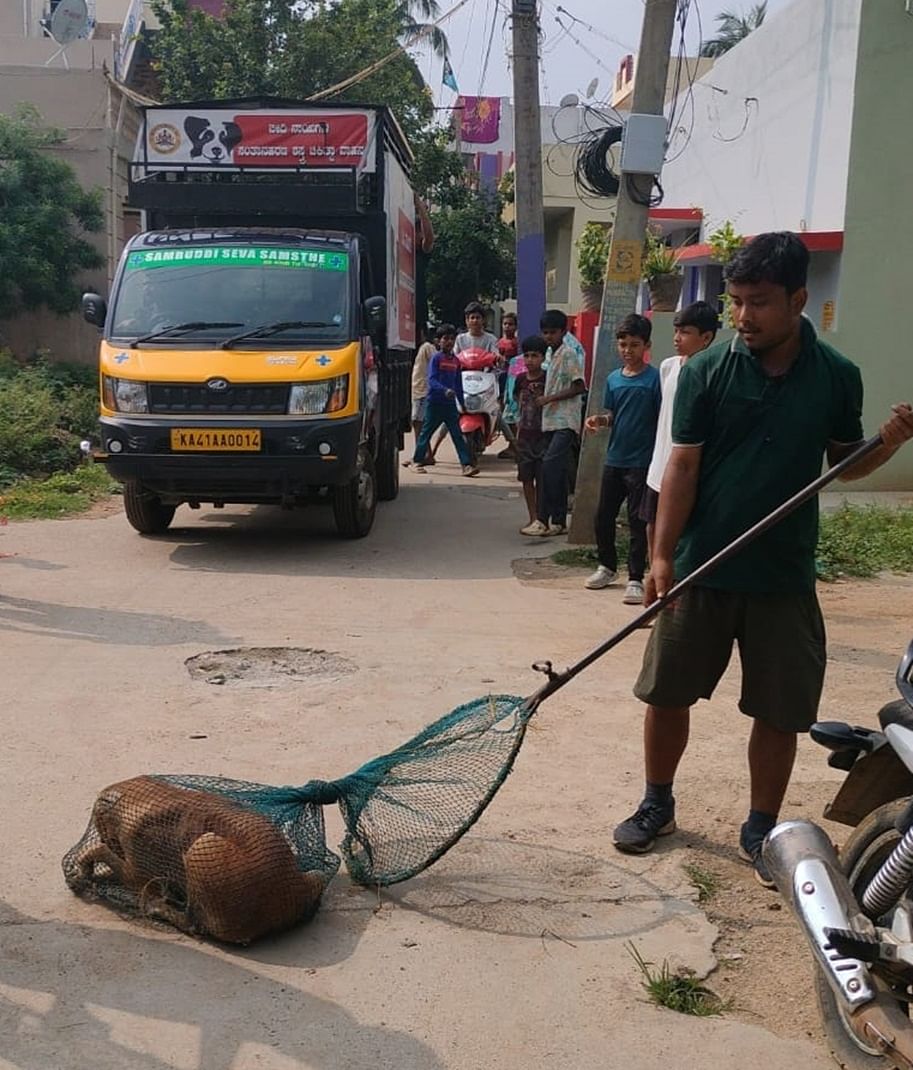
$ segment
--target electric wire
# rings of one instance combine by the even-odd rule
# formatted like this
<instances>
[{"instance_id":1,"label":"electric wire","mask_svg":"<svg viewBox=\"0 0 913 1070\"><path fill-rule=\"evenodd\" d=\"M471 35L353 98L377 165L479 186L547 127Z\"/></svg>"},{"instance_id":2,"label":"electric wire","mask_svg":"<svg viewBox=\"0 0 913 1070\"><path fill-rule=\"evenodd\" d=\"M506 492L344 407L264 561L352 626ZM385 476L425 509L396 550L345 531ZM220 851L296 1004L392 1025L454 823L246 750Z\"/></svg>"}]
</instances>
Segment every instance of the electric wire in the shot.
<instances>
[{"instance_id":1,"label":"electric wire","mask_svg":"<svg viewBox=\"0 0 913 1070\"><path fill-rule=\"evenodd\" d=\"M491 19L486 47L478 84L478 90L477 95L482 97L484 85L488 70L491 54L494 36L499 12L499 6L497 0L491 4ZM486 8L486 16L488 12L488 8Z\"/></svg>"},{"instance_id":2,"label":"electric wire","mask_svg":"<svg viewBox=\"0 0 913 1070\"><path fill-rule=\"evenodd\" d=\"M364 80L392 61L407 53L408 49L422 42L432 34L435 29L461 9L470 0L458 0L455 4L432 22L423 26L395 49L355 74L306 98L308 102L319 101L335 95Z\"/></svg>"},{"instance_id":3,"label":"electric wire","mask_svg":"<svg viewBox=\"0 0 913 1070\"><path fill-rule=\"evenodd\" d=\"M632 45L613 37L600 29L585 21L575 16L562 5L558 4L555 9L559 14L563 13L575 23L580 25L590 32L621 48L627 53L633 53L638 50Z\"/></svg>"}]
</instances>

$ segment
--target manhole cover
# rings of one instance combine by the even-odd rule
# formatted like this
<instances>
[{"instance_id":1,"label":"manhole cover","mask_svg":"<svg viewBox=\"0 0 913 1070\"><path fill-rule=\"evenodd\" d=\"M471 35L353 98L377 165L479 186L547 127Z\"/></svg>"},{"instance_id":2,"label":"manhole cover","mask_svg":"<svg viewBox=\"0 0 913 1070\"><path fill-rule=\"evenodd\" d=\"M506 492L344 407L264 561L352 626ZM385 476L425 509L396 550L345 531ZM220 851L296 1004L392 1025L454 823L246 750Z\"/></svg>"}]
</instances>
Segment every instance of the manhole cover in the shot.
<instances>
[{"instance_id":1,"label":"manhole cover","mask_svg":"<svg viewBox=\"0 0 913 1070\"><path fill-rule=\"evenodd\" d=\"M244 648L202 653L186 659L185 664L192 678L214 685L239 685L259 687L278 686L298 682L305 684L321 680L330 680L356 672L356 667L351 661L335 653L316 649L275 647L277 648Z\"/></svg>"}]
</instances>

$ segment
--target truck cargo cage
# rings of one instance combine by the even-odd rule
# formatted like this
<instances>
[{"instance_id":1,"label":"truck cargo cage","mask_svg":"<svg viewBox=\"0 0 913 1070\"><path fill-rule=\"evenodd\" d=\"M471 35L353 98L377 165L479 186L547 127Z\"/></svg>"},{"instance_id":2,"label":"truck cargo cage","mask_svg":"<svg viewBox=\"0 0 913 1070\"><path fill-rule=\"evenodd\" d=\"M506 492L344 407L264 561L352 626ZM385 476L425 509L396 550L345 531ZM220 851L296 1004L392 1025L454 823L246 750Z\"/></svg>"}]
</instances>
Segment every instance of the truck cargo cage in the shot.
<instances>
[{"instance_id":1,"label":"truck cargo cage","mask_svg":"<svg viewBox=\"0 0 913 1070\"><path fill-rule=\"evenodd\" d=\"M144 162L131 163L129 181L129 202L132 207L149 210L171 210L179 203L182 211L192 214L199 212L230 215L250 212L254 195L260 212L271 215L299 216L303 213L338 214L362 214L372 211L378 203L377 179L373 173L358 174L355 169L317 171L304 167L272 173L259 168L240 166L231 170L213 171L210 165L186 164L163 171L148 171Z\"/></svg>"},{"instance_id":2,"label":"truck cargo cage","mask_svg":"<svg viewBox=\"0 0 913 1070\"><path fill-rule=\"evenodd\" d=\"M317 104L269 98L144 107L134 158L129 171L129 198L131 206L156 212L179 210L186 215L249 215L254 202L260 215L281 216L364 214L384 209L384 154L394 156L406 177L411 170L412 154L395 118L384 108L342 104Z\"/></svg>"}]
</instances>

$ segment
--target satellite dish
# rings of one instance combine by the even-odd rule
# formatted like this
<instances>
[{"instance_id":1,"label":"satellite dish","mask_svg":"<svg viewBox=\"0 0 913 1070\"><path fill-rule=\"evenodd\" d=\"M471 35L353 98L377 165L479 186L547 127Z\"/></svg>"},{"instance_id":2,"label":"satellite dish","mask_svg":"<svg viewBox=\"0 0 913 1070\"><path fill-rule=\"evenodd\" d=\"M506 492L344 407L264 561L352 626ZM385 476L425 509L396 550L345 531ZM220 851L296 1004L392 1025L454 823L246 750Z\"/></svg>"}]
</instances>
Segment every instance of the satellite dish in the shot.
<instances>
[{"instance_id":1,"label":"satellite dish","mask_svg":"<svg viewBox=\"0 0 913 1070\"><path fill-rule=\"evenodd\" d=\"M599 83L598 77L594 77L588 85L585 95L587 99L591 99L594 95L598 87Z\"/></svg>"},{"instance_id":2,"label":"satellite dish","mask_svg":"<svg viewBox=\"0 0 913 1070\"><path fill-rule=\"evenodd\" d=\"M559 102L559 107L577 107L579 104L579 99L577 95L573 93L569 93L562 97Z\"/></svg>"},{"instance_id":3,"label":"satellite dish","mask_svg":"<svg viewBox=\"0 0 913 1070\"><path fill-rule=\"evenodd\" d=\"M49 31L52 38L61 46L66 46L85 35L90 23L89 11L86 0L60 0L50 20Z\"/></svg>"}]
</instances>

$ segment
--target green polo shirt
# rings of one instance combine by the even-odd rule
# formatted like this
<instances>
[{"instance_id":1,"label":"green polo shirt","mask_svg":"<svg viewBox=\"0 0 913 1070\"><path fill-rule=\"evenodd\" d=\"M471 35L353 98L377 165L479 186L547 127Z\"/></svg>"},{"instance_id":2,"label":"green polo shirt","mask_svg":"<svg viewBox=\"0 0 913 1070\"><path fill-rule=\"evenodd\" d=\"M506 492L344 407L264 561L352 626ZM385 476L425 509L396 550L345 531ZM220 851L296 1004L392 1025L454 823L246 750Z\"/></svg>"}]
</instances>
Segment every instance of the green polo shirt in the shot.
<instances>
[{"instance_id":1,"label":"green polo shirt","mask_svg":"<svg viewBox=\"0 0 913 1070\"><path fill-rule=\"evenodd\" d=\"M861 419L863 391L860 373L855 364L818 339L811 323L802 318L800 355L787 374L776 378L766 376L760 364L739 338L715 345L691 358L681 369L673 407L673 444L703 446L696 501L676 551L676 575L681 579L820 475L827 443L857 443L864 437ZM760 593L792 593L812 591L815 585L815 556L818 533L818 503L815 497L710 574L701 584L723 590Z\"/></svg>"}]
</instances>

